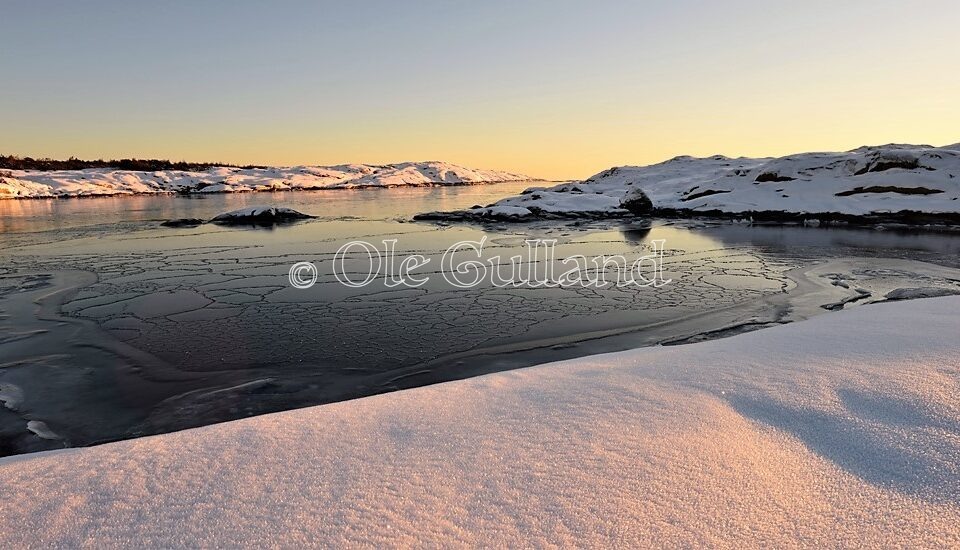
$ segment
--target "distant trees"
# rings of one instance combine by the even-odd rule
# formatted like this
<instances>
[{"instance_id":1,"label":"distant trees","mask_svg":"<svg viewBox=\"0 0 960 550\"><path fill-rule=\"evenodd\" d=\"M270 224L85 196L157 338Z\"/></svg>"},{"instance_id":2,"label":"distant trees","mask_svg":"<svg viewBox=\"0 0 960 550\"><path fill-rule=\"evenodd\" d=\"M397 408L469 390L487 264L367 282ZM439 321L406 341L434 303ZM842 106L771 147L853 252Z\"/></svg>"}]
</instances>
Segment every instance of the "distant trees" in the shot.
<instances>
[{"instance_id":1,"label":"distant trees","mask_svg":"<svg viewBox=\"0 0 960 550\"><path fill-rule=\"evenodd\" d=\"M22 157L11 155L0 155L0 169L13 170L40 170L44 171L61 170L75 170L93 168L108 168L135 171L181 170L186 171L204 171L212 167L264 168L260 166L250 165L242 166L224 163L198 163L152 159L138 159L132 158L104 160L82 160L72 156L66 160L58 160L47 158L36 159L29 157Z\"/></svg>"}]
</instances>

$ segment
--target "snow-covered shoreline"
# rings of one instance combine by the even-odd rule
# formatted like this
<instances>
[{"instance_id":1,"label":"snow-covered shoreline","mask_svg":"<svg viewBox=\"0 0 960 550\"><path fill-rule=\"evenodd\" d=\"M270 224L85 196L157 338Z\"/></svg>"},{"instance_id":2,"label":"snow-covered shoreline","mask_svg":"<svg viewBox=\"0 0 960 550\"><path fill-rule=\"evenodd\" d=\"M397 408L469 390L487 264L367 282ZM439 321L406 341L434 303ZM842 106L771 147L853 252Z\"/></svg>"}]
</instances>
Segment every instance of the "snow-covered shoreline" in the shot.
<instances>
[{"instance_id":1,"label":"snow-covered shoreline","mask_svg":"<svg viewBox=\"0 0 960 550\"><path fill-rule=\"evenodd\" d=\"M0 539L4 546L125 546L482 545L828 545L949 547L960 544L960 461L960 376L956 330L960 296L865 306L725 339L672 347L655 347L579 359L85 449L27 455L0 460Z\"/></svg>"},{"instance_id":2,"label":"snow-covered shoreline","mask_svg":"<svg viewBox=\"0 0 960 550\"><path fill-rule=\"evenodd\" d=\"M733 217L818 223L822 221L850 222L858 219L912 223L960 223L960 144L941 147L914 145L867 146L843 153L805 153L776 158L731 158L720 155L704 158L678 157L651 166L627 166L611 168L582 181L570 182L546 188L533 187L520 195L503 199L491 205L454 212L424 213L419 219L454 219L476 221L522 221L564 218L618 218L636 215L701 216Z\"/></svg>"},{"instance_id":3,"label":"snow-covered shoreline","mask_svg":"<svg viewBox=\"0 0 960 550\"><path fill-rule=\"evenodd\" d=\"M413 186L468 185L537 180L528 176L501 171L472 169L444 162L427 161L382 165L353 164L332 166L305 166L258 168L216 167L201 172L166 170L148 172L100 168L76 170L0 170L0 199L78 197L180 193L184 194L336 189Z\"/></svg>"}]
</instances>

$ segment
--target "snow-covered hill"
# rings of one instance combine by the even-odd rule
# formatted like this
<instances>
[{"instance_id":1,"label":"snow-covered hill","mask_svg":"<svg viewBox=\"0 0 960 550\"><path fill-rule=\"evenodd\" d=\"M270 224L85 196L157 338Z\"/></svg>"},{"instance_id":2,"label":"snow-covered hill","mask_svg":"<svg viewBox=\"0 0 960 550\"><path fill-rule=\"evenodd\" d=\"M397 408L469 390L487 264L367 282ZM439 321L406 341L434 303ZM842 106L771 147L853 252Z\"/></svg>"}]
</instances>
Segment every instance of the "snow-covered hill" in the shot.
<instances>
[{"instance_id":1,"label":"snow-covered hill","mask_svg":"<svg viewBox=\"0 0 960 550\"><path fill-rule=\"evenodd\" d=\"M941 214L960 214L960 144L943 147L916 145L892 145L863 147L844 153L804 153L777 158L679 157L651 166L628 166L612 168L583 181L566 183L548 188L532 188L518 196L506 198L490 206L454 213L452 218L518 220L558 217L618 217L631 215L623 200L639 205L642 214L644 203L660 212L677 211L693 214L776 214L836 214L850 216L866 216L906 211ZM651 202L640 201L645 195Z\"/></svg>"},{"instance_id":2,"label":"snow-covered hill","mask_svg":"<svg viewBox=\"0 0 960 550\"><path fill-rule=\"evenodd\" d=\"M94 447L0 459L0 546L5 547L434 547L644 547L668 545L680 547L901 547L954 548L960 546L960 343L955 335L960 296L857 307L801 322L698 344L646 348L519 370Z\"/></svg>"},{"instance_id":3,"label":"snow-covered hill","mask_svg":"<svg viewBox=\"0 0 960 550\"><path fill-rule=\"evenodd\" d=\"M94 169L51 171L19 170L0 171L0 198L18 198L173 193L201 193L378 187L448 185L464 185L533 180L528 176L500 171L472 169L444 162L429 161L381 165L354 164L333 166L304 166L250 169L226 167L219 167L200 172L170 170L147 172L108 169Z\"/></svg>"}]
</instances>

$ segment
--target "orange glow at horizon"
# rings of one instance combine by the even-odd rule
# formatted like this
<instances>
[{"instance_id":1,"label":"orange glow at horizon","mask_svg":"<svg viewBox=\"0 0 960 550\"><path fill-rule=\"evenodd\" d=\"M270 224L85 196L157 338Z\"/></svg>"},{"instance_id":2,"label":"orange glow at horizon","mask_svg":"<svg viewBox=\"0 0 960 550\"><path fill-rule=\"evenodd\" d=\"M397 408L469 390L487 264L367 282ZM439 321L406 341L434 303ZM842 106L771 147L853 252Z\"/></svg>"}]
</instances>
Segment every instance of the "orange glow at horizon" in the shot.
<instances>
[{"instance_id":1,"label":"orange glow at horizon","mask_svg":"<svg viewBox=\"0 0 960 550\"><path fill-rule=\"evenodd\" d=\"M506 170L546 179L581 179L615 165L651 164L679 155L778 156L797 152L841 150L893 142L943 145L960 142L960 72L951 61L960 57L960 4L935 0L918 7L882 0L838 4L827 2L775 7L748 1L717 5L600 4L548 10L534 2L505 9L502 4L442 5L302 5L288 12L251 4L228 14L201 5L191 14L157 8L148 13L118 3L112 12L52 14L26 4L12 9L10 30L0 37L0 50L22 53L0 58L0 71L13 76L0 92L0 153L39 157L119 158L126 157L274 165L365 163L441 160L472 167ZM224 17L244 40L211 43L195 33ZM353 21L320 33L307 22L318 16ZM135 23L145 21L168 30L143 41ZM84 67L84 63L138 69L104 73ZM282 37L262 33L270 21L286 29ZM48 30L49 41L27 40L41 25ZM118 49L116 36L131 39Z\"/></svg>"}]
</instances>

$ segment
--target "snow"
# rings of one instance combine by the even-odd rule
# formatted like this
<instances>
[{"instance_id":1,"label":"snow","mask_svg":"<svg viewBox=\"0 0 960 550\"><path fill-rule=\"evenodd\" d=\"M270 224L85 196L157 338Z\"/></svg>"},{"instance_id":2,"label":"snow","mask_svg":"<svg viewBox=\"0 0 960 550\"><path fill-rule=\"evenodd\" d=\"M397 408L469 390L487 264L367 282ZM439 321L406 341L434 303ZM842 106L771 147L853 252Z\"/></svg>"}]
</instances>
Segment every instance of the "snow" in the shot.
<instances>
[{"instance_id":1,"label":"snow","mask_svg":"<svg viewBox=\"0 0 960 550\"><path fill-rule=\"evenodd\" d=\"M649 166L625 166L608 169L584 181L564 183L547 189L532 189L521 195L500 200L494 206L527 207L536 215L538 208L547 213L575 216L596 216L602 213L615 217L626 214L619 204L629 193L642 191L650 198L655 208L689 210L695 212L718 211L726 213L781 212L800 214L836 213L857 216L906 210L929 213L960 213L960 145L937 147L921 145L886 145L863 147L845 153L806 153L777 158L730 158L720 155L704 158L684 156ZM489 207L467 210L468 215L480 218L494 216Z\"/></svg>"},{"instance_id":2,"label":"snow","mask_svg":"<svg viewBox=\"0 0 960 550\"><path fill-rule=\"evenodd\" d=\"M23 393L21 387L8 383L0 384L0 400L6 408L15 411L19 407L23 400Z\"/></svg>"},{"instance_id":3,"label":"snow","mask_svg":"<svg viewBox=\"0 0 960 550\"><path fill-rule=\"evenodd\" d=\"M444 162L430 161L425 162L384 165L299 166L280 168L246 168L216 167L203 172L169 171L143 172L107 169L92 169L53 171L13 170L0 172L0 198L21 198L170 193L175 192L204 193L220 193L254 191L275 191L297 189L319 189L443 185L460 185L532 180L529 176L500 171L472 169Z\"/></svg>"},{"instance_id":4,"label":"snow","mask_svg":"<svg viewBox=\"0 0 960 550\"><path fill-rule=\"evenodd\" d=\"M131 547L474 546L775 546L957 547L960 543L960 346L957 337L960 296L873 304L720 340L597 356L89 448L0 459L0 546Z\"/></svg>"},{"instance_id":5,"label":"snow","mask_svg":"<svg viewBox=\"0 0 960 550\"><path fill-rule=\"evenodd\" d=\"M45 439L56 440L60 437L49 428L45 422L33 420L28 421L26 426L27 430L33 433L38 437Z\"/></svg>"}]
</instances>

